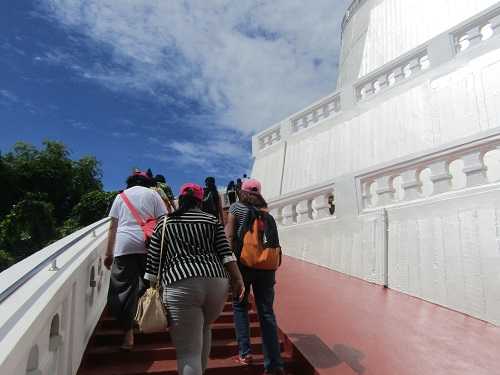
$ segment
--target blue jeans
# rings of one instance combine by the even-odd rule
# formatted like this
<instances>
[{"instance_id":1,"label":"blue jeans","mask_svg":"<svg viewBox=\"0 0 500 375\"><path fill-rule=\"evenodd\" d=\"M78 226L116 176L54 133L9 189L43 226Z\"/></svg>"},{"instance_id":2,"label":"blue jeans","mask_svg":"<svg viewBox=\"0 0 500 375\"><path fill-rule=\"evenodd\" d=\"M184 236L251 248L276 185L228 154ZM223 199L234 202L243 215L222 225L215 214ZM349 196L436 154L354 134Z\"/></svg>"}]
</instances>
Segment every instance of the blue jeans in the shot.
<instances>
[{"instance_id":1,"label":"blue jeans","mask_svg":"<svg viewBox=\"0 0 500 375\"><path fill-rule=\"evenodd\" d=\"M251 353L250 335L248 311L248 297L251 286L254 296L259 318L263 341L264 363L265 370L272 370L283 368L283 361L281 357L276 318L273 309L274 295L275 271L254 270L240 265L240 270L243 277L246 289L246 293L244 299L240 302L234 300L233 305L236 333L239 349L240 356L244 356Z\"/></svg>"}]
</instances>

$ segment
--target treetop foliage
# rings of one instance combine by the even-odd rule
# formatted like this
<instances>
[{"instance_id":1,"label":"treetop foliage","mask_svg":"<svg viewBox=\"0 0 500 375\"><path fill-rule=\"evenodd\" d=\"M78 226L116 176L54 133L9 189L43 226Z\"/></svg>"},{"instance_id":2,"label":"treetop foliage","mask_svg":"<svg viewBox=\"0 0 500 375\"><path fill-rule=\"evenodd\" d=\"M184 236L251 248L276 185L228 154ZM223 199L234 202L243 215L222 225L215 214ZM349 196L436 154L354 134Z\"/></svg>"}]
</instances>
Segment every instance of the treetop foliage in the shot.
<instances>
[{"instance_id":1,"label":"treetop foliage","mask_svg":"<svg viewBox=\"0 0 500 375\"><path fill-rule=\"evenodd\" d=\"M76 160L71 160L69 151L63 143L46 140L40 150L27 143L17 142L11 151L5 154L0 154L0 194L1 198L0 203L0 271L13 263L35 252L54 241L105 216L109 205L116 193L103 192L101 164L92 156L86 156Z\"/></svg>"}]
</instances>

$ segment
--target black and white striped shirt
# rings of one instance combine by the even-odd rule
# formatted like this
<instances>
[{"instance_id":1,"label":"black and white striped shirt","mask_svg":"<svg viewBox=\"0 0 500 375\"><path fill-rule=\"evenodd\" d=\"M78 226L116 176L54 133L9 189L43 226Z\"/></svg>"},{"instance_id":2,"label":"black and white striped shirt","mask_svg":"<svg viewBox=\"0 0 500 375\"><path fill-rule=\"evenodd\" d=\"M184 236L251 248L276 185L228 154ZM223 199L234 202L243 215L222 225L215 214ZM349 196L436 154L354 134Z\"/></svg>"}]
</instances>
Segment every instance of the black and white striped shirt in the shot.
<instances>
[{"instance_id":1,"label":"black and white striped shirt","mask_svg":"<svg viewBox=\"0 0 500 375\"><path fill-rule=\"evenodd\" d=\"M223 227L214 216L197 209L193 209L177 217L164 217L159 220L151 240L147 257L146 272L145 278L152 281L156 280L160 259L161 238L165 219L166 223L164 245L162 260L163 267L161 278L164 285L169 285L177 281L188 278L199 277L217 278L215 277L227 278L228 276L223 266L226 262L237 261L229 246Z\"/></svg>"}]
</instances>

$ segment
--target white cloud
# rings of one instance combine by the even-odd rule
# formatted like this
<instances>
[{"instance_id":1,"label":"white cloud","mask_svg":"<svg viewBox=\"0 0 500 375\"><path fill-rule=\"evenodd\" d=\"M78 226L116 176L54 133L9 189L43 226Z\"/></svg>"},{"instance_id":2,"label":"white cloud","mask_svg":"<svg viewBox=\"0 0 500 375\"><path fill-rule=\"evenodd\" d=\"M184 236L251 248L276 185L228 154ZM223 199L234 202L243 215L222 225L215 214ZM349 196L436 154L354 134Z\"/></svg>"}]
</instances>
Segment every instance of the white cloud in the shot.
<instances>
[{"instance_id":1,"label":"white cloud","mask_svg":"<svg viewBox=\"0 0 500 375\"><path fill-rule=\"evenodd\" d=\"M81 32L99 44L110 47L113 61L83 67L74 63L74 68L84 77L98 81L107 87L117 90L129 90L150 93L165 103L169 103L173 93L200 102L214 114L217 125L247 134L267 127L312 101L334 90L340 38L339 23L349 0L317 0L313 1L291 0L258 1L254 0L171 1L155 0L42 0L45 10L67 28ZM40 58L53 63L73 61L64 54L48 54ZM187 143L176 144L186 156L191 152ZM218 149L216 139L206 146Z\"/></svg>"},{"instance_id":2,"label":"white cloud","mask_svg":"<svg viewBox=\"0 0 500 375\"><path fill-rule=\"evenodd\" d=\"M145 154L146 157L168 163L176 163L180 166L193 167L201 168L207 175L211 174L223 178L231 179L246 172L248 167L248 150L243 147L238 139L229 140L215 136L214 138L199 142L181 141L175 141L163 144L158 138L149 138L148 141L156 146L163 145L160 149L156 148L157 152Z\"/></svg>"}]
</instances>

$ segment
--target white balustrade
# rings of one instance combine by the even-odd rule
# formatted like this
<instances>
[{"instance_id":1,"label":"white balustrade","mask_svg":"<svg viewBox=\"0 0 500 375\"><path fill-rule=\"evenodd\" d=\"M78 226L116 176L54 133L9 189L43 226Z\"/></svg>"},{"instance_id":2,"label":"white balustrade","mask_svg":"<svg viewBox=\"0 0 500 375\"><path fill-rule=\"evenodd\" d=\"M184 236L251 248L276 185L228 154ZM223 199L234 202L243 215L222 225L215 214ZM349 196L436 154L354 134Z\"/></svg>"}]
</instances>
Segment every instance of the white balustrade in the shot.
<instances>
[{"instance_id":1,"label":"white balustrade","mask_svg":"<svg viewBox=\"0 0 500 375\"><path fill-rule=\"evenodd\" d=\"M379 205L386 205L392 203L394 199L396 191L393 184L394 176L390 175L385 175L377 178L376 179L377 188L376 191L377 196L379 197L378 202Z\"/></svg>"},{"instance_id":2,"label":"white balustrade","mask_svg":"<svg viewBox=\"0 0 500 375\"><path fill-rule=\"evenodd\" d=\"M401 173L402 183L402 188L404 192L404 200L413 200L419 198L422 192L422 183L420 179L420 171L417 169L411 169Z\"/></svg>"},{"instance_id":3,"label":"white balustrade","mask_svg":"<svg viewBox=\"0 0 500 375\"><path fill-rule=\"evenodd\" d=\"M287 226L312 222L316 220L324 219L333 216L330 209L334 207L334 189L332 185L322 187L298 194L294 196L280 198L279 200L270 202L270 212L274 217L278 225Z\"/></svg>"},{"instance_id":4,"label":"white balustrade","mask_svg":"<svg viewBox=\"0 0 500 375\"><path fill-rule=\"evenodd\" d=\"M500 28L500 10L498 9L493 12L480 17L472 24L467 25L465 28L461 28L453 32L456 53L458 54L487 40L494 36L499 34Z\"/></svg>"},{"instance_id":5,"label":"white balustrade","mask_svg":"<svg viewBox=\"0 0 500 375\"><path fill-rule=\"evenodd\" d=\"M430 179L433 184L433 193L434 195L443 193L448 191L452 188L451 182L453 177L450 172L450 162L447 160L439 160L427 166L431 172Z\"/></svg>"},{"instance_id":6,"label":"white balustrade","mask_svg":"<svg viewBox=\"0 0 500 375\"><path fill-rule=\"evenodd\" d=\"M280 126L271 129L263 134L259 136L258 141L259 139L259 144L260 150L262 150L280 141L281 137Z\"/></svg>"},{"instance_id":7,"label":"white balustrade","mask_svg":"<svg viewBox=\"0 0 500 375\"><path fill-rule=\"evenodd\" d=\"M109 280L109 271L105 271L102 262L106 248L109 220L105 219L54 243L0 273L0 363L0 367L5 374L52 375L67 375L76 374L88 342L107 302L107 284ZM57 257L57 268L51 261Z\"/></svg>"},{"instance_id":8,"label":"white balustrade","mask_svg":"<svg viewBox=\"0 0 500 375\"><path fill-rule=\"evenodd\" d=\"M325 119L330 117L334 114L338 113L341 109L340 98L340 93L337 92L332 95L320 100L319 102L314 104L300 113L293 116L291 120L292 126L292 132L296 132L305 129L318 122Z\"/></svg>"},{"instance_id":9,"label":"white balustrade","mask_svg":"<svg viewBox=\"0 0 500 375\"><path fill-rule=\"evenodd\" d=\"M323 194L316 197L312 200L313 218L314 219L320 219L325 218L331 216L330 211L329 195L327 194Z\"/></svg>"},{"instance_id":10,"label":"white balustrade","mask_svg":"<svg viewBox=\"0 0 500 375\"><path fill-rule=\"evenodd\" d=\"M297 223L303 223L308 222L312 220L312 212L311 203L309 199L306 199L299 201L297 205L296 204L297 218Z\"/></svg>"},{"instance_id":11,"label":"white balustrade","mask_svg":"<svg viewBox=\"0 0 500 375\"><path fill-rule=\"evenodd\" d=\"M486 166L484 162L484 158L485 152L479 150L465 155L461 158L464 163L463 171L466 175L467 187L477 186L485 184L488 182L487 174L486 173L488 168Z\"/></svg>"},{"instance_id":12,"label":"white balustrade","mask_svg":"<svg viewBox=\"0 0 500 375\"><path fill-rule=\"evenodd\" d=\"M410 56L388 63L375 72L361 79L359 83L355 84L356 96L358 100L363 100L371 97L378 93L387 89L399 82L410 78L414 76L418 73L429 68L431 63L427 52L427 50L419 50Z\"/></svg>"},{"instance_id":13,"label":"white balustrade","mask_svg":"<svg viewBox=\"0 0 500 375\"><path fill-rule=\"evenodd\" d=\"M359 199L362 209L376 208L393 204L411 201L438 195L455 190L485 185L490 183L487 172L488 168L484 160L486 153L493 150L500 149L500 135L490 131L487 136L439 151L431 152L404 162L400 161L393 166L386 166L357 177L359 189ZM460 181L460 176L454 176L450 170L450 163L460 160L463 164L462 171L465 175L466 181L465 187L453 183L454 178ZM423 184L420 178L423 170L430 170L429 180L432 185L432 191L425 194L422 188ZM396 189L394 185L394 179L401 176L403 194L396 195ZM376 199L372 199L371 187L374 182L376 183Z\"/></svg>"}]
</instances>

